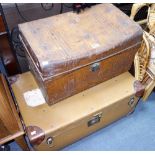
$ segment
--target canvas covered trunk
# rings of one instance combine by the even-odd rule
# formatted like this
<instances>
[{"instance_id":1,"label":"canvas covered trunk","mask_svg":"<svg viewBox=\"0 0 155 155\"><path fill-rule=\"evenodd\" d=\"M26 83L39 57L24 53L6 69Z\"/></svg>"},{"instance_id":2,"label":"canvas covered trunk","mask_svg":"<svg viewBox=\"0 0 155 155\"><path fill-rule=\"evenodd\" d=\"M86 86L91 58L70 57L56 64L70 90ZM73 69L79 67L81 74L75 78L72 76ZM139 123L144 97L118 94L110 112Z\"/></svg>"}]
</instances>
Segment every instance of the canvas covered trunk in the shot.
<instances>
[{"instance_id":1,"label":"canvas covered trunk","mask_svg":"<svg viewBox=\"0 0 155 155\"><path fill-rule=\"evenodd\" d=\"M142 30L138 24L133 21L121 11L111 4L99 4L92 7L79 14L73 12L69 12L62 14L22 24L19 24L19 29L21 33L20 38L24 45L31 70L35 76L36 79L48 104L50 105L55 103L89 88L129 70L134 59L135 54L140 46L142 37Z\"/></svg>"},{"instance_id":2,"label":"canvas covered trunk","mask_svg":"<svg viewBox=\"0 0 155 155\"><path fill-rule=\"evenodd\" d=\"M35 150L58 150L82 138L99 129L104 127L113 122L133 112L136 106L140 96L144 93L144 88L130 73L126 72L118 76L98 85L93 87L73 96L62 101L52 106L48 106L44 101L41 105L35 106L36 100L34 96L31 96L32 103L29 105L30 99L25 99L24 95L30 91L35 91L39 88L33 76L30 72L28 72L17 76L12 85L12 87L24 124L29 140ZM40 96L36 96L37 98Z\"/></svg>"}]
</instances>

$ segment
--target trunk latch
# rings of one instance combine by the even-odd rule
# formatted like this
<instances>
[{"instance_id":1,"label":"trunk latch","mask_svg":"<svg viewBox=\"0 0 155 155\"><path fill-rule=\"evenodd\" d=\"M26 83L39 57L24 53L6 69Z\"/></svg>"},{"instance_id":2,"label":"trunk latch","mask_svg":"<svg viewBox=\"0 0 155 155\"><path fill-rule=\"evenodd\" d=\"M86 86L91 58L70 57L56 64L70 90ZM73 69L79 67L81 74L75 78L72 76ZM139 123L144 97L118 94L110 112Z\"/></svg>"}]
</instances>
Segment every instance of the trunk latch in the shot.
<instances>
[{"instance_id":1,"label":"trunk latch","mask_svg":"<svg viewBox=\"0 0 155 155\"><path fill-rule=\"evenodd\" d=\"M95 63L91 65L91 70L92 72L96 72L99 68L100 67L100 63Z\"/></svg>"}]
</instances>

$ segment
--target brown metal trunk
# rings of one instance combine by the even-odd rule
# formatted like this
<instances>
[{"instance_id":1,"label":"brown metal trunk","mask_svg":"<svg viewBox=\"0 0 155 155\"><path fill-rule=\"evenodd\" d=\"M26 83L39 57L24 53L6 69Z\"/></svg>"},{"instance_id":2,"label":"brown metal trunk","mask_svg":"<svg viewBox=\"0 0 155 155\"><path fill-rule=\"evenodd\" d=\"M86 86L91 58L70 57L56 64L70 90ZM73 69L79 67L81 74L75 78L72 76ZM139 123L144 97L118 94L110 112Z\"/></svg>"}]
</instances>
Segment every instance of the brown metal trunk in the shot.
<instances>
[{"instance_id":1,"label":"brown metal trunk","mask_svg":"<svg viewBox=\"0 0 155 155\"><path fill-rule=\"evenodd\" d=\"M70 12L55 16L31 22L20 24L19 27L21 34L21 40L25 47L31 70L34 74L48 104L51 105L89 88L129 70L134 59L135 54L140 46L142 35L142 29L132 20L111 4L99 4L101 5L96 5L80 14Z\"/></svg>"}]
</instances>

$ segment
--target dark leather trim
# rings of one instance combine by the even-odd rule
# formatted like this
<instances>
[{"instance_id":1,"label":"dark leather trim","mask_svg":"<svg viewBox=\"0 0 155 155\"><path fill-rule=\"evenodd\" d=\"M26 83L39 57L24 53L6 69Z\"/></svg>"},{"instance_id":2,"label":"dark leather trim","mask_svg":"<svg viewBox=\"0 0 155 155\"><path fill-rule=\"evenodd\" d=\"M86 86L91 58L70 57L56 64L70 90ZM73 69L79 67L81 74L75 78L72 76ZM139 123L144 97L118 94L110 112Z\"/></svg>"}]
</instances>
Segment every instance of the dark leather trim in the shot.
<instances>
[{"instance_id":1,"label":"dark leather trim","mask_svg":"<svg viewBox=\"0 0 155 155\"><path fill-rule=\"evenodd\" d=\"M144 93L145 88L143 84L142 86L142 83L140 81L136 80L134 83L135 96L138 97L142 97Z\"/></svg>"},{"instance_id":2,"label":"dark leather trim","mask_svg":"<svg viewBox=\"0 0 155 155\"><path fill-rule=\"evenodd\" d=\"M40 128L36 126L29 126L27 127L26 128L26 132L29 139L32 145L40 145L45 138L45 134L43 130Z\"/></svg>"}]
</instances>

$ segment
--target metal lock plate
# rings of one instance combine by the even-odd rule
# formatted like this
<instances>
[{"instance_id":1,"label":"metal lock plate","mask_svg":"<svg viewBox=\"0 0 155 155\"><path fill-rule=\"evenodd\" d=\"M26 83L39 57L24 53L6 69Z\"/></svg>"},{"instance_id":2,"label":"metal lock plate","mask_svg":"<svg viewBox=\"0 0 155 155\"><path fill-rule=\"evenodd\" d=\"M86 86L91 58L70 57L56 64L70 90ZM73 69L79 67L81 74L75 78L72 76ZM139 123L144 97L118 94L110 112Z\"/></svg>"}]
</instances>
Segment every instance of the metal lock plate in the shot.
<instances>
[{"instance_id":1,"label":"metal lock plate","mask_svg":"<svg viewBox=\"0 0 155 155\"><path fill-rule=\"evenodd\" d=\"M92 72L96 72L98 69L99 71L100 65L99 61L98 63L95 63L91 65L91 70Z\"/></svg>"},{"instance_id":2,"label":"metal lock plate","mask_svg":"<svg viewBox=\"0 0 155 155\"><path fill-rule=\"evenodd\" d=\"M88 127L89 127L99 122L100 122L101 116L102 118L102 113L100 113L95 115L94 114L93 118L88 121Z\"/></svg>"},{"instance_id":3,"label":"metal lock plate","mask_svg":"<svg viewBox=\"0 0 155 155\"><path fill-rule=\"evenodd\" d=\"M134 103L135 100L133 96L128 103L128 104L130 107L134 107L135 104Z\"/></svg>"}]
</instances>

